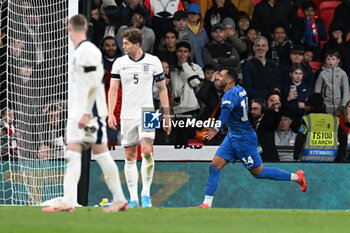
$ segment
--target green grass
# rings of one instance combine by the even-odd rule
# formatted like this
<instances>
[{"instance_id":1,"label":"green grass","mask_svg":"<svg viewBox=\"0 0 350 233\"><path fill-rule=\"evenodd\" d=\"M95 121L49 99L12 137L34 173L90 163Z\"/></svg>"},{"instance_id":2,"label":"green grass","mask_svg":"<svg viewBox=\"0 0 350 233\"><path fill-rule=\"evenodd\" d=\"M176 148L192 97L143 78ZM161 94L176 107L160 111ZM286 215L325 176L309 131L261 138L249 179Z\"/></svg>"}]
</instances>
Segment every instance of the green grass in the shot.
<instances>
[{"instance_id":1,"label":"green grass","mask_svg":"<svg viewBox=\"0 0 350 233\"><path fill-rule=\"evenodd\" d=\"M331 233L342 232L340 233L350 232L350 212L340 211L314 210L278 210L256 209L199 209L177 208L130 209L126 212L114 213L101 213L100 208L88 207L76 208L75 213L47 213L41 212L40 207L24 207L0 206L0 233L13 233L29 232L40 233L52 233L57 232L61 233L80 232L86 233L93 232L99 232L103 233L112 232L143 232L147 233L154 232L164 233L169 232L178 233L182 232L199 233L207 232L214 233L222 232L263 233L281 233L285 232L302 233L320 233L327 232Z\"/></svg>"}]
</instances>

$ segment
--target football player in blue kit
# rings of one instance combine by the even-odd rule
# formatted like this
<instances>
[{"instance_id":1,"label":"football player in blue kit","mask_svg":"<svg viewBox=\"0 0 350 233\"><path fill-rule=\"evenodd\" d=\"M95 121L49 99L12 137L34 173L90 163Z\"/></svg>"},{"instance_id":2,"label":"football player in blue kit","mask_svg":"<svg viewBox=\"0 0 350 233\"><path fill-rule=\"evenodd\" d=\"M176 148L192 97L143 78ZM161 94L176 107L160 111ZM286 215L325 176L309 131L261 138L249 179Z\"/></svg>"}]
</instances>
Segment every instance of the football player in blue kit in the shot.
<instances>
[{"instance_id":1,"label":"football player in blue kit","mask_svg":"<svg viewBox=\"0 0 350 233\"><path fill-rule=\"evenodd\" d=\"M221 106L221 113L219 119L222 122L220 128L209 128L205 134L206 138L210 140L214 137L223 125L226 124L229 131L221 145L219 147L210 165L208 178L205 191L205 197L203 203L199 206L190 208L211 208L214 194L217 189L219 181L221 169L229 162L234 163L236 159L239 159L252 175L259 179L268 179L280 181L296 181L300 186L302 191L305 192L307 188L307 184L304 176L304 172L300 170L295 173L290 173L277 168L272 168L264 167L258 149L258 142L256 134L251 125L248 119L248 100L246 91L241 86L237 84L238 78L237 72L230 68L224 68L217 74L215 85L224 90Z\"/></svg>"}]
</instances>

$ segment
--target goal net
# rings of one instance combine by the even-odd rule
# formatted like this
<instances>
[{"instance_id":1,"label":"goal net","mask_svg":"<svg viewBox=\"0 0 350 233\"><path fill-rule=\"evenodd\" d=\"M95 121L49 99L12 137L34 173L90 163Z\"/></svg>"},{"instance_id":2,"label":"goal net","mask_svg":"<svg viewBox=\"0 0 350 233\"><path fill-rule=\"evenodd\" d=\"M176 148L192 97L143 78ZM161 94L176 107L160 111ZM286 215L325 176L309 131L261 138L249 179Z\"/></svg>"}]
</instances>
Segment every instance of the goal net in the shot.
<instances>
[{"instance_id":1,"label":"goal net","mask_svg":"<svg viewBox=\"0 0 350 233\"><path fill-rule=\"evenodd\" d=\"M1 109L0 132L1 145L0 164L0 205L37 205L43 202L63 195L63 178L65 166L64 158L65 142L65 127L67 116L68 74L68 34L66 29L65 20L68 16L68 0L10 0L0 1L1 17L0 71L1 77Z\"/></svg>"}]
</instances>

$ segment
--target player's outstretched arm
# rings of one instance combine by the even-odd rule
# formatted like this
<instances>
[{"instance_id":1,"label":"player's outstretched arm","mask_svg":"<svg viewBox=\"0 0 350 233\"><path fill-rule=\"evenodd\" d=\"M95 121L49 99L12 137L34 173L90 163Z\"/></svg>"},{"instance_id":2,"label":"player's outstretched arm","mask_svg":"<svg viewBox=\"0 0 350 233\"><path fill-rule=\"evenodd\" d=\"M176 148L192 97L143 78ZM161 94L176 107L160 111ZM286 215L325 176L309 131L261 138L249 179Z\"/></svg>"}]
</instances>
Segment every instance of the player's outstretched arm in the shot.
<instances>
[{"instance_id":1,"label":"player's outstretched arm","mask_svg":"<svg viewBox=\"0 0 350 233\"><path fill-rule=\"evenodd\" d=\"M112 79L110 82L110 88L108 94L108 124L110 128L116 130L116 119L114 115L114 111L117 101L118 95L118 91L120 84L120 80L118 80Z\"/></svg>"},{"instance_id":2,"label":"player's outstretched arm","mask_svg":"<svg viewBox=\"0 0 350 233\"><path fill-rule=\"evenodd\" d=\"M171 132L170 116L169 105L168 93L167 90L165 80L164 80L157 82L158 89L159 91L159 95L162 108L163 106L163 111L164 131L169 135Z\"/></svg>"}]
</instances>

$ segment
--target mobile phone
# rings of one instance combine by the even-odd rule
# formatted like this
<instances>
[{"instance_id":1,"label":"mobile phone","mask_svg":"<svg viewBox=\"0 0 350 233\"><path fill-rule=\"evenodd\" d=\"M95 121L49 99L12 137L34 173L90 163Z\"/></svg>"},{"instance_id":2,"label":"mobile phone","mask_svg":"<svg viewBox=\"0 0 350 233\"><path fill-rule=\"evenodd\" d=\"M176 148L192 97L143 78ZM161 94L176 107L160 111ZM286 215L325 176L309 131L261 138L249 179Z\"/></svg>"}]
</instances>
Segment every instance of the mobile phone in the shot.
<instances>
[{"instance_id":1,"label":"mobile phone","mask_svg":"<svg viewBox=\"0 0 350 233\"><path fill-rule=\"evenodd\" d=\"M297 92L297 88L296 85L290 85L290 92Z\"/></svg>"}]
</instances>

